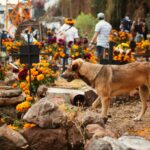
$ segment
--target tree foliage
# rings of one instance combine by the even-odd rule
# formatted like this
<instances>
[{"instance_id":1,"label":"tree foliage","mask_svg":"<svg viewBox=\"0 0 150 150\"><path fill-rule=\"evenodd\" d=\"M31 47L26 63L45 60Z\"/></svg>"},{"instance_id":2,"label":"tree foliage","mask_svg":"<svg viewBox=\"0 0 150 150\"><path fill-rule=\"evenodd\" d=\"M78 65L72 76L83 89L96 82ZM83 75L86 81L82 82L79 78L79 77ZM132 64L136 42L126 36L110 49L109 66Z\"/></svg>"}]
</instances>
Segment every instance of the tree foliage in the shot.
<instances>
[{"instance_id":1,"label":"tree foliage","mask_svg":"<svg viewBox=\"0 0 150 150\"><path fill-rule=\"evenodd\" d=\"M88 36L90 39L92 35L93 35L96 22L97 22L97 19L90 14L84 14L83 12L77 17L77 21L76 26L79 30L79 32L81 35L85 35L88 31Z\"/></svg>"}]
</instances>

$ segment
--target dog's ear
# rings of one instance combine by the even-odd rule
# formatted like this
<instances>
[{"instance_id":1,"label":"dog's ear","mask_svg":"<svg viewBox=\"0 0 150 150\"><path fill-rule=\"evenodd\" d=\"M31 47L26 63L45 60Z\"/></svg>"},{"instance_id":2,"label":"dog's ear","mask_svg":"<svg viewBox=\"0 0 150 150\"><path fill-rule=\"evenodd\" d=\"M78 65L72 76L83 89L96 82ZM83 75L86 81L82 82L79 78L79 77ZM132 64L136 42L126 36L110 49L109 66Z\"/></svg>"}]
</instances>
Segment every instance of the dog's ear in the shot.
<instances>
[{"instance_id":1,"label":"dog's ear","mask_svg":"<svg viewBox=\"0 0 150 150\"><path fill-rule=\"evenodd\" d=\"M73 64L72 67L72 71L77 71L79 67L78 64Z\"/></svg>"}]
</instances>

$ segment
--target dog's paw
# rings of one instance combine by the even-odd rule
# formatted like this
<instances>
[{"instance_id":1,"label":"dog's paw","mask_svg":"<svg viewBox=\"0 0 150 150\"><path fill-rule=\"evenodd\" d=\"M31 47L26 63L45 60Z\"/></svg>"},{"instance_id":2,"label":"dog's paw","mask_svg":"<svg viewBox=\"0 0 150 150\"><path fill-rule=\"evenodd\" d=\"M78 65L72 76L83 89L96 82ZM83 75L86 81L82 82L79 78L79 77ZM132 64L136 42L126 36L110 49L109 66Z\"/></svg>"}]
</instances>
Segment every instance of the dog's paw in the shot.
<instances>
[{"instance_id":1,"label":"dog's paw","mask_svg":"<svg viewBox=\"0 0 150 150\"><path fill-rule=\"evenodd\" d=\"M141 118L137 117L136 117L132 120L135 121L141 121Z\"/></svg>"}]
</instances>

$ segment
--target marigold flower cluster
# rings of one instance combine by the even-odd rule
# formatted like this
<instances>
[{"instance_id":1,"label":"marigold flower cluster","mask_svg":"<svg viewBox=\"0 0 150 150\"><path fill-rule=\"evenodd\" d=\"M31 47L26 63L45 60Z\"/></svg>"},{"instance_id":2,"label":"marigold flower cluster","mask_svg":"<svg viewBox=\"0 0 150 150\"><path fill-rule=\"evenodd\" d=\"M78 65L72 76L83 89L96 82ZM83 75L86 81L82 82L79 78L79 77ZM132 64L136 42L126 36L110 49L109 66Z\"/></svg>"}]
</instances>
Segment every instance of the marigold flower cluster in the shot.
<instances>
[{"instance_id":1,"label":"marigold flower cluster","mask_svg":"<svg viewBox=\"0 0 150 150\"><path fill-rule=\"evenodd\" d=\"M86 60L87 61L94 63L98 62L97 61L97 59L94 53L94 50L89 50L87 46L88 42L89 41L84 42L86 41L81 41L77 42L78 43L72 45L71 47L70 45L70 56L73 60L78 58L82 58Z\"/></svg>"},{"instance_id":2,"label":"marigold flower cluster","mask_svg":"<svg viewBox=\"0 0 150 150\"><path fill-rule=\"evenodd\" d=\"M114 42L118 44L122 43L123 41L124 43L129 41L131 37L131 34L126 32L114 30L112 30L110 34L109 40L112 42Z\"/></svg>"},{"instance_id":3,"label":"marigold flower cluster","mask_svg":"<svg viewBox=\"0 0 150 150\"><path fill-rule=\"evenodd\" d=\"M150 48L150 41L148 40L144 40L146 41L137 42L136 45L135 51L138 53L143 53Z\"/></svg>"},{"instance_id":4,"label":"marigold flower cluster","mask_svg":"<svg viewBox=\"0 0 150 150\"><path fill-rule=\"evenodd\" d=\"M30 108L31 106L30 102L26 101L25 101L21 103L16 106L16 110L19 112L24 112Z\"/></svg>"},{"instance_id":5,"label":"marigold flower cluster","mask_svg":"<svg viewBox=\"0 0 150 150\"><path fill-rule=\"evenodd\" d=\"M5 47L8 54L9 53L13 51L14 52L18 52L19 51L19 47L24 43L21 41L13 41L13 40L8 38L8 39L3 40L2 43Z\"/></svg>"}]
</instances>

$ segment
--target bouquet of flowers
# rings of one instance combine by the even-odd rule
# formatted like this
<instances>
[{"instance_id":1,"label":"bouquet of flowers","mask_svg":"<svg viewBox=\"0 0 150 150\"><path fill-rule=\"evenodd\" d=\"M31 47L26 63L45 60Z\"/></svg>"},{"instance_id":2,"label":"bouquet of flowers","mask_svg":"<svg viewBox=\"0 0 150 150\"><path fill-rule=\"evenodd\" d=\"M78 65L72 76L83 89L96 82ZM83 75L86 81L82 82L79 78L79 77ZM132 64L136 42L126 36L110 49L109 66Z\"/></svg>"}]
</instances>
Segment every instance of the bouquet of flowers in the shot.
<instances>
[{"instance_id":1,"label":"bouquet of flowers","mask_svg":"<svg viewBox=\"0 0 150 150\"><path fill-rule=\"evenodd\" d=\"M81 40L70 46L70 56L73 60L78 58L82 58L86 60L87 61L91 61L89 62L96 63L97 61L97 59L94 53L94 50L89 50L87 44L88 46L88 42L87 39L81 39Z\"/></svg>"},{"instance_id":2,"label":"bouquet of flowers","mask_svg":"<svg viewBox=\"0 0 150 150\"><path fill-rule=\"evenodd\" d=\"M113 53L114 57L113 59L120 62L122 64L132 62L136 61L135 60L133 56L130 47L129 49L129 44L125 43L121 43L123 44L119 44L118 46L114 47Z\"/></svg>"},{"instance_id":3,"label":"bouquet of flowers","mask_svg":"<svg viewBox=\"0 0 150 150\"><path fill-rule=\"evenodd\" d=\"M109 40L112 42L119 44L121 43L125 43L129 41L131 37L131 34L126 32L114 30L112 30L110 34Z\"/></svg>"}]
</instances>

